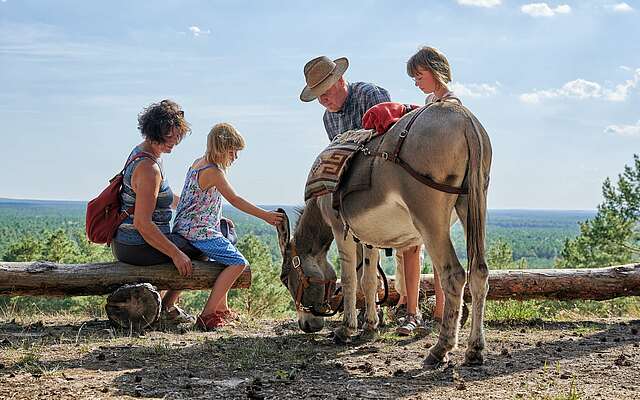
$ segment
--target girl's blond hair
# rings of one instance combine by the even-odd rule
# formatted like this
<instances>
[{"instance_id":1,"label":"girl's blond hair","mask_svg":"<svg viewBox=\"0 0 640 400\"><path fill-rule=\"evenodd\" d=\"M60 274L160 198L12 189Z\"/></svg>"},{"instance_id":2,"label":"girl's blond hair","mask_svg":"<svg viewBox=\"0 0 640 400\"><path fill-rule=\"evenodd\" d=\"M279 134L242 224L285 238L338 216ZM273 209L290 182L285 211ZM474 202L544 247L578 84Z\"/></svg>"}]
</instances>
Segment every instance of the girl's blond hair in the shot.
<instances>
[{"instance_id":1,"label":"girl's blond hair","mask_svg":"<svg viewBox=\"0 0 640 400\"><path fill-rule=\"evenodd\" d=\"M419 73L418 67L430 71L433 75L438 84L448 90L447 84L452 81L451 69L448 61L444 54L434 47L424 46L407 61L407 72L410 77L415 78Z\"/></svg>"},{"instance_id":2,"label":"girl's blond hair","mask_svg":"<svg viewBox=\"0 0 640 400\"><path fill-rule=\"evenodd\" d=\"M217 123L209 132L207 140L207 149L205 155L206 160L210 163L214 163L226 170L231 164L233 160L229 157L229 151L238 151L245 148L245 140L235 127L228 123Z\"/></svg>"}]
</instances>

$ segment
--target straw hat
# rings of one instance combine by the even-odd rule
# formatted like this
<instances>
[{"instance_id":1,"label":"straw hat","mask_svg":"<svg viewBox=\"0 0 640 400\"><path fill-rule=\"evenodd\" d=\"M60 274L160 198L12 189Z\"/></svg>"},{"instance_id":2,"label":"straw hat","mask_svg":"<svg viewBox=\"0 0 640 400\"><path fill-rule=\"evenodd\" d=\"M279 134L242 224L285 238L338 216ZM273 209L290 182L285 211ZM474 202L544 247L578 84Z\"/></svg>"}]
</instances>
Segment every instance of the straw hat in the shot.
<instances>
[{"instance_id":1,"label":"straw hat","mask_svg":"<svg viewBox=\"0 0 640 400\"><path fill-rule=\"evenodd\" d=\"M347 69L349 64L348 59L344 56L333 61L324 55L313 59L306 64L304 68L305 79L307 84L300 95L300 99L305 102L310 102L323 94L333 85L337 82Z\"/></svg>"}]
</instances>

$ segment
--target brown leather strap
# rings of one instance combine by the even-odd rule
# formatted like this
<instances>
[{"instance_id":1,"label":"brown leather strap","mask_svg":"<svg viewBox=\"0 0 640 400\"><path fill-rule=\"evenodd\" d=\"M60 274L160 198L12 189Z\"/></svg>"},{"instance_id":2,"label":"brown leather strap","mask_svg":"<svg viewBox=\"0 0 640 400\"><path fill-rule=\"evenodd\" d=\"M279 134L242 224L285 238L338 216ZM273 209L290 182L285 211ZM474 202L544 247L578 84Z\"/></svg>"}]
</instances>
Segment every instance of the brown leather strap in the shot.
<instances>
[{"instance_id":1,"label":"brown leather strap","mask_svg":"<svg viewBox=\"0 0 640 400\"><path fill-rule=\"evenodd\" d=\"M409 173L413 177L420 182L436 190L447 193L461 195L468 194L468 190L464 188L452 186L437 182L427 175L421 174L414 169L399 156L402 147L411 127L421 113L432 105L445 100L441 99L418 109L401 132L399 136L399 139L392 154L385 152L373 152L363 151L364 153L383 158L385 160L393 162L399 165Z\"/></svg>"},{"instance_id":2,"label":"brown leather strap","mask_svg":"<svg viewBox=\"0 0 640 400\"><path fill-rule=\"evenodd\" d=\"M412 167L403 160L397 157L396 162L402 167L413 177L420 182L432 188L442 192L453 194L463 195L468 194L468 190L464 188L452 186L444 184L437 182L430 177L426 175L421 174L413 169Z\"/></svg>"},{"instance_id":3,"label":"brown leather strap","mask_svg":"<svg viewBox=\"0 0 640 400\"><path fill-rule=\"evenodd\" d=\"M430 107L432 103L428 105L424 106L417 110L403 130L400 132L399 139L397 143L394 151L389 158L389 160L394 162L398 159L400 151L405 140L408 134L411 127L419 115L425 110Z\"/></svg>"}]
</instances>

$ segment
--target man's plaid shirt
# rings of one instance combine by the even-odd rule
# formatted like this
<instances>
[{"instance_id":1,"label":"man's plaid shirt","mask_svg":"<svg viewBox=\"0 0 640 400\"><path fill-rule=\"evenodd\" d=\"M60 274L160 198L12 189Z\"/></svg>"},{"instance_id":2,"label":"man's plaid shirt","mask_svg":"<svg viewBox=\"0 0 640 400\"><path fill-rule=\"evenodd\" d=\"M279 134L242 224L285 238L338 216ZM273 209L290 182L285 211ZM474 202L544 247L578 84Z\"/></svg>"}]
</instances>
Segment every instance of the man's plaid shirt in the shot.
<instances>
[{"instance_id":1,"label":"man's plaid shirt","mask_svg":"<svg viewBox=\"0 0 640 400\"><path fill-rule=\"evenodd\" d=\"M362 82L348 83L348 94L341 110L337 112L333 112L325 111L323 118L326 131L330 140L342 132L349 130L362 128L362 117L369 108L379 103L391 101L389 93L385 89L370 83Z\"/></svg>"}]
</instances>

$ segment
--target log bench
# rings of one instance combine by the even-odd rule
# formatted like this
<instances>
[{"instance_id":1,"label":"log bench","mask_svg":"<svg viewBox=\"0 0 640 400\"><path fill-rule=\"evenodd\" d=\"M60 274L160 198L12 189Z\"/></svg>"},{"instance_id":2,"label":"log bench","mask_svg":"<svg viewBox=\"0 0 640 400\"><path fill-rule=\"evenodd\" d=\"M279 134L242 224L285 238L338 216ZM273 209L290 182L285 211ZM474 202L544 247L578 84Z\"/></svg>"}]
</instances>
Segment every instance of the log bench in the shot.
<instances>
[{"instance_id":1,"label":"log bench","mask_svg":"<svg viewBox=\"0 0 640 400\"><path fill-rule=\"evenodd\" d=\"M28 262L22 263L0 262L0 295L9 296L27 295L50 296L109 295L106 307L108 318L117 326L143 328L159 314L160 298L157 290L174 289L211 289L223 266L211 262L193 261L193 278L180 277L172 263L143 267L117 262L93 264L58 264L47 262ZM548 269L490 270L488 300L512 299L516 300L539 299L574 300L604 300L627 296L640 296L640 263L600 268L578 269ZM433 275L424 273L421 277L420 289L422 296L434 295ZM394 277L389 277L389 295L384 305L395 305L399 299ZM247 268L234 284L233 288L248 288L251 284L251 271ZM331 300L334 305L340 304L341 292ZM465 300L470 301L469 288L465 287ZM379 298L385 294L381 288ZM361 293L358 302L362 302Z\"/></svg>"},{"instance_id":2,"label":"log bench","mask_svg":"<svg viewBox=\"0 0 640 400\"><path fill-rule=\"evenodd\" d=\"M509 299L518 300L543 299L566 300L606 300L619 297L634 296L640 296L640 264L629 264L600 268L559 269L491 270L489 274L489 288L486 299L493 300L505 300ZM434 295L435 291L432 274L421 274L420 295L424 297ZM396 288L394 276L388 276L389 296L383 305L395 305L399 299L399 294ZM469 303L471 299L468 285L465 285L464 300ZM331 300L334 306L340 303L342 296L341 292ZM379 287L378 296L381 300L384 295L384 289ZM358 304L363 303L362 293L358 292Z\"/></svg>"},{"instance_id":3,"label":"log bench","mask_svg":"<svg viewBox=\"0 0 640 400\"><path fill-rule=\"evenodd\" d=\"M115 325L123 328L142 329L154 322L160 311L160 295L158 291L167 289L188 290L211 289L224 266L218 263L193 260L193 275L188 278L179 275L174 265L170 263L150 266L136 266L120 262L85 264L60 264L43 261L29 262L0 262L0 296L68 296L109 295L105 307L108 318ZM249 288L251 284L251 269L246 268L231 288Z\"/></svg>"}]
</instances>

